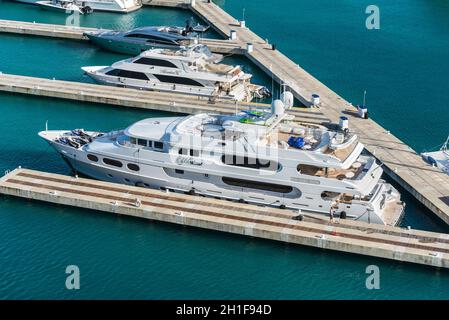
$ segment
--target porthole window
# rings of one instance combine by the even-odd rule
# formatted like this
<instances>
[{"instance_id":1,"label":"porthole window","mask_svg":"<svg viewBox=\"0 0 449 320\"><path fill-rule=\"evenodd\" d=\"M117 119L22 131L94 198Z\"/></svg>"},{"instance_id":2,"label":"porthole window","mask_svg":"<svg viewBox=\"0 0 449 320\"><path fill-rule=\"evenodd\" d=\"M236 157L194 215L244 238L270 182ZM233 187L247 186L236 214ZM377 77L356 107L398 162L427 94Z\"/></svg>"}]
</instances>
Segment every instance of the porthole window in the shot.
<instances>
[{"instance_id":1,"label":"porthole window","mask_svg":"<svg viewBox=\"0 0 449 320\"><path fill-rule=\"evenodd\" d=\"M98 162L99 158L98 160L98 157L92 154L88 154L87 157L90 161L97 162Z\"/></svg>"},{"instance_id":2,"label":"porthole window","mask_svg":"<svg viewBox=\"0 0 449 320\"><path fill-rule=\"evenodd\" d=\"M103 158L103 162L108 165L118 167L122 167L123 165L120 161L112 159L107 158Z\"/></svg>"},{"instance_id":3,"label":"porthole window","mask_svg":"<svg viewBox=\"0 0 449 320\"><path fill-rule=\"evenodd\" d=\"M127 166L129 170L134 171L139 171L140 169L138 165L132 163L128 163Z\"/></svg>"}]
</instances>

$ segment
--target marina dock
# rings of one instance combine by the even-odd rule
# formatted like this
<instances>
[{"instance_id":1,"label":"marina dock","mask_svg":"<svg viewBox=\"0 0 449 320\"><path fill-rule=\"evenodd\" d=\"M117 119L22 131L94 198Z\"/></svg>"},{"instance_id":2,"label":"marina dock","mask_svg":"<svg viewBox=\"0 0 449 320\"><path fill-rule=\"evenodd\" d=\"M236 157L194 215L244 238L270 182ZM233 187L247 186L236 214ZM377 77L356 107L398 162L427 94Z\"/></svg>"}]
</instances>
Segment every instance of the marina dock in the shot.
<instances>
[{"instance_id":1,"label":"marina dock","mask_svg":"<svg viewBox=\"0 0 449 320\"><path fill-rule=\"evenodd\" d=\"M342 220L330 224L326 216L302 212L303 221L292 219L299 213L288 210L257 206L235 202L129 186L17 168L0 179L0 193L23 198L141 218L218 231L338 251L444 268L449 268L449 235ZM135 203L140 199L140 205Z\"/></svg>"}]
</instances>

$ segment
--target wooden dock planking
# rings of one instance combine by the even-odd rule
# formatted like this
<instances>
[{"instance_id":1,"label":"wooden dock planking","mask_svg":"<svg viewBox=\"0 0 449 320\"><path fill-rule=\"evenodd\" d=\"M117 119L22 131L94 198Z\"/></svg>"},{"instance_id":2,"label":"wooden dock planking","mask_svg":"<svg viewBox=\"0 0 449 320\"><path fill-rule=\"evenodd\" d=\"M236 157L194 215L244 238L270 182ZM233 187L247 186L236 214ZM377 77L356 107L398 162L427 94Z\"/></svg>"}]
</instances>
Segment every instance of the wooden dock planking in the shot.
<instances>
[{"instance_id":1,"label":"wooden dock planking","mask_svg":"<svg viewBox=\"0 0 449 320\"><path fill-rule=\"evenodd\" d=\"M343 220L331 225L324 216L304 212L305 220L297 221L291 218L296 215L293 211L258 206L208 198L135 187L24 169L17 169L0 178L0 193L4 194L53 203L96 210L160 221L238 234L339 251L445 268L449 268L449 235L415 230L407 230L400 228ZM140 207L135 206L136 197L142 202Z\"/></svg>"}]
</instances>

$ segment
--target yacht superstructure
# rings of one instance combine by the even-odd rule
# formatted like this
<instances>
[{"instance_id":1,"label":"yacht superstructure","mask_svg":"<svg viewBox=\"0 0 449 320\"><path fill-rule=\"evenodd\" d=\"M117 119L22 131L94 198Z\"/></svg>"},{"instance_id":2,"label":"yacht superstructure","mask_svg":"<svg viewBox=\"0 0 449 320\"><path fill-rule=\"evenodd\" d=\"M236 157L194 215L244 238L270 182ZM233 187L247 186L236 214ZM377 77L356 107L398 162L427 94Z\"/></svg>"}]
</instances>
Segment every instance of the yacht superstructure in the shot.
<instances>
[{"instance_id":1,"label":"yacht superstructure","mask_svg":"<svg viewBox=\"0 0 449 320\"><path fill-rule=\"evenodd\" d=\"M179 50L157 49L148 50L136 57L116 62L111 67L103 66L82 67L85 73L98 82L104 84L150 90L176 92L201 96L239 101L250 101L254 98L263 98L270 95L269 91L263 86L251 84L252 75L243 72L240 66L234 66L218 63L222 59L221 55L212 54L205 45L197 44L197 45Z\"/></svg>"},{"instance_id":2,"label":"yacht superstructure","mask_svg":"<svg viewBox=\"0 0 449 320\"><path fill-rule=\"evenodd\" d=\"M362 154L363 147L356 135L330 130L322 126L297 124L291 116L282 112L282 103L275 100L272 111L257 110L231 115L200 114L180 117L153 118L140 121L123 130L103 134L81 130L71 131L67 130L43 131L38 134L55 148L75 171L100 180L221 198L263 205L309 211L326 214L334 207L338 217L381 224L396 225L401 218L404 206L396 189L381 179L382 170L373 157Z\"/></svg>"},{"instance_id":3,"label":"yacht superstructure","mask_svg":"<svg viewBox=\"0 0 449 320\"><path fill-rule=\"evenodd\" d=\"M79 4L78 3L84 7L89 7L95 11L106 11L124 13L132 12L141 8L142 4L141 0L80 0L75 2L75 4ZM12 0L12 1L26 3L31 4L35 4L40 0Z\"/></svg>"}]
</instances>

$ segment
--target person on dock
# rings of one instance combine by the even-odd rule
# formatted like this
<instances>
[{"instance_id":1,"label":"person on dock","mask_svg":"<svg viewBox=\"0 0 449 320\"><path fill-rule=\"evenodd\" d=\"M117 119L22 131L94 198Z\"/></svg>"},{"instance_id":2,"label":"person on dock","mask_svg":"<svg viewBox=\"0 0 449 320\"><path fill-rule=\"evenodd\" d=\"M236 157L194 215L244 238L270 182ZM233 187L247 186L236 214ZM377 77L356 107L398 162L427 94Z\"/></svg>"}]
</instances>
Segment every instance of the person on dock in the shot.
<instances>
[{"instance_id":1,"label":"person on dock","mask_svg":"<svg viewBox=\"0 0 449 320\"><path fill-rule=\"evenodd\" d=\"M141 205L141 200L138 198L137 197L135 201L135 205L138 209Z\"/></svg>"}]
</instances>

